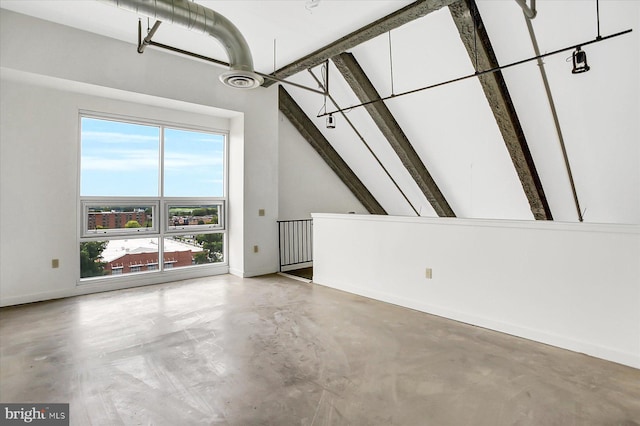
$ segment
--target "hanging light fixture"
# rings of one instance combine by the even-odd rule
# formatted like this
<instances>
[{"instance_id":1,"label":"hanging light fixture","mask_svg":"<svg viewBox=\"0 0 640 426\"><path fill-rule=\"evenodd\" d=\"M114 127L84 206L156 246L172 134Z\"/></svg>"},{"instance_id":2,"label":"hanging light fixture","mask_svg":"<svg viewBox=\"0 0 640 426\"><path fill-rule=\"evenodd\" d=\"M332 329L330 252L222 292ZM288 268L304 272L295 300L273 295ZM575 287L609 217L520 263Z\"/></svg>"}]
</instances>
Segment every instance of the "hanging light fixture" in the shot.
<instances>
[{"instance_id":1,"label":"hanging light fixture","mask_svg":"<svg viewBox=\"0 0 640 426\"><path fill-rule=\"evenodd\" d=\"M332 114L329 114L326 119L326 128L329 129L334 129L336 126L335 120Z\"/></svg>"},{"instance_id":2,"label":"hanging light fixture","mask_svg":"<svg viewBox=\"0 0 640 426\"><path fill-rule=\"evenodd\" d=\"M587 63L587 59L586 52L583 51L579 45L573 53L572 58L573 66L572 73L574 74L583 73L589 71L591 67Z\"/></svg>"}]
</instances>

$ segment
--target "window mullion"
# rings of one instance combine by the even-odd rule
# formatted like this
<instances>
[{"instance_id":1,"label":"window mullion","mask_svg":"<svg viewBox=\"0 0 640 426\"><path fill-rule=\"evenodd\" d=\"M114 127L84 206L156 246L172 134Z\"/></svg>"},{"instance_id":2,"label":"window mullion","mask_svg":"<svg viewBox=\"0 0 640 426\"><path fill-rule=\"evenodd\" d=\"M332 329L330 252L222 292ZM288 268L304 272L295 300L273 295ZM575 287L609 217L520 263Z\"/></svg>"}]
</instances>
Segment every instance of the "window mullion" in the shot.
<instances>
[{"instance_id":1,"label":"window mullion","mask_svg":"<svg viewBox=\"0 0 640 426\"><path fill-rule=\"evenodd\" d=\"M163 224L166 222L164 200L164 180L165 158L165 126L161 125L160 128L160 146L159 153L160 157L159 161L160 165L159 172L159 191L160 210L159 214L160 218L160 235L158 245L159 250L158 259L158 267L161 272L165 269L164 262L165 230Z\"/></svg>"}]
</instances>

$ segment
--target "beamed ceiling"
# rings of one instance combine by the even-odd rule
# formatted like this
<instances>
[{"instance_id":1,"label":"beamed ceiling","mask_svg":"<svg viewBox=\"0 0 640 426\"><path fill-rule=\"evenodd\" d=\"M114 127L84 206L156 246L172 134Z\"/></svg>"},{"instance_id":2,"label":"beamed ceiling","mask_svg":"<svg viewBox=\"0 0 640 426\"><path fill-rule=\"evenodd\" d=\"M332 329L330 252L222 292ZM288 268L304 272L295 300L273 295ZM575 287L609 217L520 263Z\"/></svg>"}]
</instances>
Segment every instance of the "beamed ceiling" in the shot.
<instances>
[{"instance_id":1,"label":"beamed ceiling","mask_svg":"<svg viewBox=\"0 0 640 426\"><path fill-rule=\"evenodd\" d=\"M335 172L368 212L379 214L468 217L472 218L525 219L619 223L640 223L640 200L639 97L640 7L637 2L606 0L600 1L600 24L602 36L633 28L632 33L584 47L592 70L580 75L571 74L570 51L544 58L544 68L557 119L556 127L539 65L534 61L401 96L397 95L536 56L521 7L513 0L320 1L318 7L308 8L305 0L277 1L203 1L198 2L226 16L242 31L252 50L256 69L314 89L325 83L324 70L328 70L329 91L326 97L283 83L279 89L279 110L325 163ZM49 1L1 1L1 7L134 43L138 16L101 2ZM543 53L587 42L596 38L596 0L537 0L538 16L529 23ZM226 53L207 37L164 23L153 40L224 61ZM365 105L333 113L337 128L327 129L323 114L369 102Z\"/></svg>"}]
</instances>

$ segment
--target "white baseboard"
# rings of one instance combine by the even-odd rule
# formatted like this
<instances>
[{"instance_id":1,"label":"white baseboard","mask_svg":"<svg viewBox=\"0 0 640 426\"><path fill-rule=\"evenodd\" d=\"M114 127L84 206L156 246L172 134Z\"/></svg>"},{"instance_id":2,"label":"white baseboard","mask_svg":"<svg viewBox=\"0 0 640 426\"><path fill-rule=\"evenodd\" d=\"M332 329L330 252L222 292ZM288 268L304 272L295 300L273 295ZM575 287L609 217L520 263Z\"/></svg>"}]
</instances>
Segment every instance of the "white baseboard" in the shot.
<instances>
[{"instance_id":1,"label":"white baseboard","mask_svg":"<svg viewBox=\"0 0 640 426\"><path fill-rule=\"evenodd\" d=\"M244 271L243 277L247 278L265 275L277 273L277 269L270 267L265 267L267 268L263 268L249 271Z\"/></svg>"},{"instance_id":2,"label":"white baseboard","mask_svg":"<svg viewBox=\"0 0 640 426\"><path fill-rule=\"evenodd\" d=\"M229 268L229 273L232 275L239 277L244 277L244 271L240 269L234 268Z\"/></svg>"}]
</instances>

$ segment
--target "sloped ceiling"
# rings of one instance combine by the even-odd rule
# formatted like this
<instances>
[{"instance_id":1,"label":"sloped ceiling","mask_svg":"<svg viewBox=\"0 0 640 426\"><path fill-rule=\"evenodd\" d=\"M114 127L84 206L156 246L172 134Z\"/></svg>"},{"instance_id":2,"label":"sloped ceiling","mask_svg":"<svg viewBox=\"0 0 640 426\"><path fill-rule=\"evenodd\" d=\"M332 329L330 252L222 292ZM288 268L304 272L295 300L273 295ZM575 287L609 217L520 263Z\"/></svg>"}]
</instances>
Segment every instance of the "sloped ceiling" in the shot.
<instances>
[{"instance_id":1,"label":"sloped ceiling","mask_svg":"<svg viewBox=\"0 0 640 426\"><path fill-rule=\"evenodd\" d=\"M602 36L631 28L633 33L585 47L592 70L580 75L571 75L570 51L544 59L573 175L581 211L586 222L640 223L640 113L639 100L640 2L607 0L600 2L600 20ZM477 78L473 78L384 102L455 213L457 217L534 220L532 210L482 87ZM269 73L413 2L405 1L321 0L318 6L307 10L305 0L277 1L198 1L228 18L242 31L251 47L257 71ZM349 49L379 94L384 97L473 73L475 69L449 11L446 7ZM355 132L338 113L336 129L326 129L324 117L317 117L325 102L324 97L288 85L284 87L388 214L437 216L434 208L364 108L354 108L345 114L359 133ZM579 217L537 63L532 62L502 71L554 220L576 222ZM1 7L135 43L138 16L101 2L2 0ZM538 15L532 22L542 53L592 40L597 36L595 0L537 0ZM477 0L477 7L500 65L535 56L521 9L513 0ZM206 36L164 24L153 40L226 61L223 50ZM361 103L333 63L329 63L330 93L341 108ZM305 70L287 79L315 88L318 82ZM336 110L330 99L326 101L326 111ZM320 78L321 68L311 70Z\"/></svg>"},{"instance_id":2,"label":"sloped ceiling","mask_svg":"<svg viewBox=\"0 0 640 426\"><path fill-rule=\"evenodd\" d=\"M640 208L638 172L638 36L637 32L586 48L591 65L598 60L599 72L571 75L570 52L545 59L546 66L584 219L591 222L638 223ZM460 217L532 219L532 213L478 80L472 79L403 97L385 101L456 213ZM391 53L388 34L354 47L351 51L381 95L386 96L473 73L473 67L448 10L444 9L391 31ZM561 150L537 65L533 62L506 70L503 74L512 97L554 218L561 221L579 221ZM538 2L539 15L533 23L542 52L549 51L594 39L596 35L595 1ZM535 56L522 13L516 4L504 1L480 2L478 6L500 64ZM372 191L390 214L413 214L404 199L393 190L381 167L377 166L360 142L346 129L322 130L352 166L367 186L380 189ZM349 116L414 205L423 216L435 214L362 108L350 110ZM638 5L631 2L606 2L601 7L601 30L604 35L638 26ZM342 108L360 103L331 66L331 93ZM323 104L291 89L310 116L316 113ZM314 84L308 75L295 76L296 81L309 85ZM613 58L615 52L628 60L623 67ZM603 22L605 16L610 20L606 30ZM390 55L393 59L393 79L391 75ZM580 19L580 25L567 24ZM317 120L318 127L324 128L322 121Z\"/></svg>"}]
</instances>

